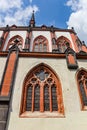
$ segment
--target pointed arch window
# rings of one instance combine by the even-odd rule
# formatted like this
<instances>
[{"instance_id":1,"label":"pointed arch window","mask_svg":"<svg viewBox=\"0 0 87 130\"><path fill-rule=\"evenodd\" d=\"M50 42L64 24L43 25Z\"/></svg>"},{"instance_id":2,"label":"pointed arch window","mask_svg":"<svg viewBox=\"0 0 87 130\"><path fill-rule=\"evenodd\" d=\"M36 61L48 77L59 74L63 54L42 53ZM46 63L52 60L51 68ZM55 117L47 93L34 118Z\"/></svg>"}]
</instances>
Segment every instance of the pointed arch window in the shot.
<instances>
[{"instance_id":1,"label":"pointed arch window","mask_svg":"<svg viewBox=\"0 0 87 130\"><path fill-rule=\"evenodd\" d=\"M59 52L64 53L66 49L70 46L70 41L66 38L62 36L57 39L57 44Z\"/></svg>"},{"instance_id":2,"label":"pointed arch window","mask_svg":"<svg viewBox=\"0 0 87 130\"><path fill-rule=\"evenodd\" d=\"M36 52L48 52L48 40L43 36L39 36L34 40L34 44L33 51Z\"/></svg>"},{"instance_id":3,"label":"pointed arch window","mask_svg":"<svg viewBox=\"0 0 87 130\"><path fill-rule=\"evenodd\" d=\"M82 109L87 110L87 71L83 69L81 70L77 73L77 79L79 91L81 100L82 108Z\"/></svg>"},{"instance_id":4,"label":"pointed arch window","mask_svg":"<svg viewBox=\"0 0 87 130\"><path fill-rule=\"evenodd\" d=\"M17 35L13 37L9 40L6 50L10 49L11 47L15 45L18 46L19 50L22 51L23 42L23 38L21 36Z\"/></svg>"},{"instance_id":5,"label":"pointed arch window","mask_svg":"<svg viewBox=\"0 0 87 130\"><path fill-rule=\"evenodd\" d=\"M23 98L21 114L23 117L24 113L29 113L27 114L33 115L33 112L35 117L35 112L37 112L43 117L44 117L43 113L45 112L47 112L48 114L49 112L48 117L50 114L50 112L54 116L55 116L54 114L56 111L56 115L57 117L59 113L62 115L64 114L64 111L62 98L62 94L60 82L58 78L50 69L42 64L41 65L35 68L32 73L29 73L25 79L23 89ZM46 117L46 113L45 114Z\"/></svg>"}]
</instances>

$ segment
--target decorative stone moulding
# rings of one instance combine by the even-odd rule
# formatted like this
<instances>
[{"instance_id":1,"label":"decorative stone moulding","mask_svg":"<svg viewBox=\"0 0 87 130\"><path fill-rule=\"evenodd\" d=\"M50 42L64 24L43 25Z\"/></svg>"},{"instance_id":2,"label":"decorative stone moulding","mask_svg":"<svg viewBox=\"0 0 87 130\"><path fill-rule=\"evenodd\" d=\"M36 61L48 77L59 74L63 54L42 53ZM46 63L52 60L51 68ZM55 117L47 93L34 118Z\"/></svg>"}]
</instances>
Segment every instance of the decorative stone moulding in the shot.
<instances>
[{"instance_id":1,"label":"decorative stone moulding","mask_svg":"<svg viewBox=\"0 0 87 130\"><path fill-rule=\"evenodd\" d=\"M74 51L69 47L68 47L65 52L66 56L67 66L69 69L77 69L78 67L77 60L76 59L76 55Z\"/></svg>"}]
</instances>

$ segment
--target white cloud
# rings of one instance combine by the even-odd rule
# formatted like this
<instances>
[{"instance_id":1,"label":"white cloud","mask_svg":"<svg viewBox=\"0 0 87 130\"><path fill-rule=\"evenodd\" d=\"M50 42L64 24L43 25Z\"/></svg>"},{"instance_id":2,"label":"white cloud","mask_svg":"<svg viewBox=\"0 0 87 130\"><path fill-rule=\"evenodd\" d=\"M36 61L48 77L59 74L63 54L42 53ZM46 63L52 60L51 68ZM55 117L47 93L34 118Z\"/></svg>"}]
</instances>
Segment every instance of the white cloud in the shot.
<instances>
[{"instance_id":1,"label":"white cloud","mask_svg":"<svg viewBox=\"0 0 87 130\"><path fill-rule=\"evenodd\" d=\"M7 24L10 25L14 24L22 26L20 25L27 25L27 24L29 21L31 15L34 9L35 13L39 10L37 6L35 5L31 5L33 6L29 5L25 7L24 6L23 0L14 0L16 1L12 0L7 0L9 1L5 0L0 0L0 26L6 26Z\"/></svg>"},{"instance_id":2,"label":"white cloud","mask_svg":"<svg viewBox=\"0 0 87 130\"><path fill-rule=\"evenodd\" d=\"M5 12L13 8L21 8L21 7L23 3L23 1L21 0L14 0L16 1L12 0L0 0L0 12Z\"/></svg>"},{"instance_id":3,"label":"white cloud","mask_svg":"<svg viewBox=\"0 0 87 130\"><path fill-rule=\"evenodd\" d=\"M75 30L77 34L82 41L84 40L86 43L87 45L87 0L68 0L67 5L68 6L70 6L72 10L72 13L71 13L68 21L67 22L68 28L74 27Z\"/></svg>"},{"instance_id":4,"label":"white cloud","mask_svg":"<svg viewBox=\"0 0 87 130\"><path fill-rule=\"evenodd\" d=\"M78 1L76 0L70 0L67 2L67 6L71 6L72 10L77 10L78 6Z\"/></svg>"}]
</instances>

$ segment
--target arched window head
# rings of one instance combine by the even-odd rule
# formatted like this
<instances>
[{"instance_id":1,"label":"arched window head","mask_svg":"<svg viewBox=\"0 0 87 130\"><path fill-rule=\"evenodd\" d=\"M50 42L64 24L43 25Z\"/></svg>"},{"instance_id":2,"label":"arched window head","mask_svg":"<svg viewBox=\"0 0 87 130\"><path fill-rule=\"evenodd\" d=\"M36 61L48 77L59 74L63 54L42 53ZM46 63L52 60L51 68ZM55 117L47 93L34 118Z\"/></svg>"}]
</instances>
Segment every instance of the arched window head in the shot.
<instances>
[{"instance_id":1,"label":"arched window head","mask_svg":"<svg viewBox=\"0 0 87 130\"><path fill-rule=\"evenodd\" d=\"M23 38L21 36L17 35L13 37L9 40L7 47L6 51L7 50L9 49L14 45L18 46L18 47L21 52L22 50L23 42Z\"/></svg>"},{"instance_id":2,"label":"arched window head","mask_svg":"<svg viewBox=\"0 0 87 130\"><path fill-rule=\"evenodd\" d=\"M48 52L48 40L43 36L39 36L34 40L34 44L33 51L36 52Z\"/></svg>"},{"instance_id":3,"label":"arched window head","mask_svg":"<svg viewBox=\"0 0 87 130\"><path fill-rule=\"evenodd\" d=\"M57 40L57 44L59 52L64 53L67 48L70 47L70 41L66 38L63 36L59 37Z\"/></svg>"},{"instance_id":4,"label":"arched window head","mask_svg":"<svg viewBox=\"0 0 87 130\"><path fill-rule=\"evenodd\" d=\"M87 71L84 69L80 69L77 73L77 81L80 95L82 107L83 110L87 110Z\"/></svg>"},{"instance_id":5,"label":"arched window head","mask_svg":"<svg viewBox=\"0 0 87 130\"><path fill-rule=\"evenodd\" d=\"M22 103L21 112L21 116L25 116L26 114L27 118L29 116L35 116L35 112L39 112L36 114L43 117L46 116L58 116L58 114L59 114L63 115L64 111L62 98L62 94L61 85L59 79L56 75L53 70L44 64L39 64L41 65L38 65L29 72L25 78L23 86L23 92ZM45 111L45 115L44 113Z\"/></svg>"}]
</instances>

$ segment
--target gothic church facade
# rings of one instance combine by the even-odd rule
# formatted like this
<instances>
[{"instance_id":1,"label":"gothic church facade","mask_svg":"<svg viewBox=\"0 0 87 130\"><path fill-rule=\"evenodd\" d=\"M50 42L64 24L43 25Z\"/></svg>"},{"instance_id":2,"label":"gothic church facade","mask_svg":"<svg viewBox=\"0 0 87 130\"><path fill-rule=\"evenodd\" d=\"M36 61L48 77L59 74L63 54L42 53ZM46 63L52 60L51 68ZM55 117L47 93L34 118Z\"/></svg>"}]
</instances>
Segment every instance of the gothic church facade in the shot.
<instances>
[{"instance_id":1,"label":"gothic church facade","mask_svg":"<svg viewBox=\"0 0 87 130\"><path fill-rule=\"evenodd\" d=\"M87 129L87 48L84 42L81 42L73 28L69 29L62 29L51 26L49 27L45 25L39 26L35 26L35 20L34 13L33 11L29 26L15 26L17 25L2 27L0 29L0 130L20 130L18 129L25 130L54 130L52 129L59 130L57 129L64 130L78 130Z\"/></svg>"}]
</instances>

